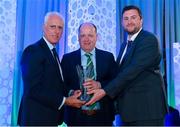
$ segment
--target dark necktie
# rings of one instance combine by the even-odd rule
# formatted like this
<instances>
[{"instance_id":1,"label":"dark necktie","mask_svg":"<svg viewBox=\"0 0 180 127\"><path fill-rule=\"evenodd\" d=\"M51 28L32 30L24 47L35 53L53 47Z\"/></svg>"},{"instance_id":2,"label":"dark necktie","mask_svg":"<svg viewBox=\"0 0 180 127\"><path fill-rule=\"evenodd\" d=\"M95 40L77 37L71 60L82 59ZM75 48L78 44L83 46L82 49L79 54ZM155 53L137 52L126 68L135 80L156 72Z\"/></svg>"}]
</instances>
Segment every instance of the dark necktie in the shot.
<instances>
[{"instance_id":1,"label":"dark necktie","mask_svg":"<svg viewBox=\"0 0 180 127\"><path fill-rule=\"evenodd\" d=\"M126 51L125 48L123 52L125 52L121 59L120 60L120 65L122 63L127 56L131 48L132 44L133 41L129 40L131 41L128 40L126 44L127 48L126 46Z\"/></svg>"},{"instance_id":2,"label":"dark necktie","mask_svg":"<svg viewBox=\"0 0 180 127\"><path fill-rule=\"evenodd\" d=\"M126 55L128 53L132 45L133 40L132 42L131 40L129 41L128 39L127 46Z\"/></svg>"},{"instance_id":3,"label":"dark necktie","mask_svg":"<svg viewBox=\"0 0 180 127\"><path fill-rule=\"evenodd\" d=\"M52 49L52 50L55 60L58 64L60 63L58 55L55 48Z\"/></svg>"},{"instance_id":4,"label":"dark necktie","mask_svg":"<svg viewBox=\"0 0 180 127\"><path fill-rule=\"evenodd\" d=\"M60 65L60 61L57 53L55 48L53 48L52 51L54 56L55 62L57 65L59 69L62 80L64 80L63 77L62 70Z\"/></svg>"}]
</instances>

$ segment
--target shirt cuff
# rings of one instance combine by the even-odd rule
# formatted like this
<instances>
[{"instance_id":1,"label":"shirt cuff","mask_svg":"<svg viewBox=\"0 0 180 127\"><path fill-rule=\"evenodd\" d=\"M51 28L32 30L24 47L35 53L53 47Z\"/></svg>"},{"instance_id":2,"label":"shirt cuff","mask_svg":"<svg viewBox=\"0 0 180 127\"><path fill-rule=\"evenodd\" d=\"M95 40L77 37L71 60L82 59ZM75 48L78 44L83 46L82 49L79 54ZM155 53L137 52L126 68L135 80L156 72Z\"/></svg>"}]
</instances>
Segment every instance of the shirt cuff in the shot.
<instances>
[{"instance_id":1,"label":"shirt cuff","mask_svg":"<svg viewBox=\"0 0 180 127\"><path fill-rule=\"evenodd\" d=\"M66 99L66 97L63 97L63 100L61 104L58 109L59 111L64 104Z\"/></svg>"},{"instance_id":2,"label":"shirt cuff","mask_svg":"<svg viewBox=\"0 0 180 127\"><path fill-rule=\"evenodd\" d=\"M68 97L74 95L74 90L71 89L68 93Z\"/></svg>"}]
</instances>

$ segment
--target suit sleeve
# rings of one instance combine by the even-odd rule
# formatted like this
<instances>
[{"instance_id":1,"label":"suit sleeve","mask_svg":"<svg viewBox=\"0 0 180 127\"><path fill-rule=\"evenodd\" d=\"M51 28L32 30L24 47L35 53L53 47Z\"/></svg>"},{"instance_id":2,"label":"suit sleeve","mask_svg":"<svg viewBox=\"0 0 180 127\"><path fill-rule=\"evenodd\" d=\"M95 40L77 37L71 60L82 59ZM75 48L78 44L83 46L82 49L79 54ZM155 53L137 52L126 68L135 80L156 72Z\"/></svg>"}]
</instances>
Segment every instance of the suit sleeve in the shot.
<instances>
[{"instance_id":1,"label":"suit sleeve","mask_svg":"<svg viewBox=\"0 0 180 127\"><path fill-rule=\"evenodd\" d=\"M132 87L129 85L133 85L133 83L134 79L142 72L149 68L150 68L155 65L158 65L160 61L161 57L158 44L158 41L155 36L148 36L139 42L137 43L136 48L130 61L129 64L125 65L122 66L125 66L121 69L120 69L118 74L117 75L104 89L108 95L112 98L113 98L124 93L129 87ZM131 81L132 83L130 83Z\"/></svg>"},{"instance_id":2,"label":"suit sleeve","mask_svg":"<svg viewBox=\"0 0 180 127\"><path fill-rule=\"evenodd\" d=\"M110 54L106 57L108 58L107 61L108 65L107 63L107 69L106 67L107 71L106 74L108 75L103 79L105 80L100 81L101 83L101 87L103 88L114 78L115 78L116 75L118 70L118 66L114 59L113 54Z\"/></svg>"}]
</instances>

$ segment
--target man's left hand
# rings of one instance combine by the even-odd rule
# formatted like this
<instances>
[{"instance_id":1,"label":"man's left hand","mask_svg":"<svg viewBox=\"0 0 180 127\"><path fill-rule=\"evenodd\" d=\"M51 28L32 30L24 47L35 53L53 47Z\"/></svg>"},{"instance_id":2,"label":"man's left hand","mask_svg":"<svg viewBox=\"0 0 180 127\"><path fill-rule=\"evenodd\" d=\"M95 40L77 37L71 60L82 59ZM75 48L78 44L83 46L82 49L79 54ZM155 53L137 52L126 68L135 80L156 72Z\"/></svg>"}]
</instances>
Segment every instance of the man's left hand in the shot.
<instances>
[{"instance_id":1,"label":"man's left hand","mask_svg":"<svg viewBox=\"0 0 180 127\"><path fill-rule=\"evenodd\" d=\"M93 96L90 101L85 104L86 105L91 105L96 102L98 101L106 95L106 92L102 89L97 89L87 92L87 94L93 94Z\"/></svg>"}]
</instances>

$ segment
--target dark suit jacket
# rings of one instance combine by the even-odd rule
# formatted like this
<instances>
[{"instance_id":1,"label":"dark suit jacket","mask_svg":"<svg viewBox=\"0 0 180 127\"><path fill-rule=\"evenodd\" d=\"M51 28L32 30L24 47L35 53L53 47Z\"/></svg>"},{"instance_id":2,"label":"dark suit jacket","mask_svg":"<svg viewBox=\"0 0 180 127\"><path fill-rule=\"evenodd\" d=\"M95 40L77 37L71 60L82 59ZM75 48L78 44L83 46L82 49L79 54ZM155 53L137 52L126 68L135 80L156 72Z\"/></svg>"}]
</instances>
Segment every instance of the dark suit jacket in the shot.
<instances>
[{"instance_id":1,"label":"dark suit jacket","mask_svg":"<svg viewBox=\"0 0 180 127\"><path fill-rule=\"evenodd\" d=\"M132 47L119 66L119 72L114 80L107 85L104 89L108 95L112 98L117 98L116 100L118 104L118 109L122 119L125 122L130 122L138 120L145 120L162 119L166 112L166 106L164 89L164 85L162 77L159 71L159 65L161 60L161 56L157 38L152 34L146 31L141 30L140 32L132 44ZM119 56L117 61L119 64L120 56ZM119 54L122 55L122 48Z\"/></svg>"},{"instance_id":2,"label":"dark suit jacket","mask_svg":"<svg viewBox=\"0 0 180 127\"><path fill-rule=\"evenodd\" d=\"M101 109L96 115L88 116L82 113L81 109L80 109L69 107L66 108L66 121L68 125L80 126L81 125L87 126L88 124L89 126L96 125L112 125L112 121L114 120L114 107L113 102L110 98L106 96L100 102ZM101 82L102 87L105 87L108 82L114 77L117 70L117 65L112 54L108 52L100 50L96 48L95 50L96 56L96 63L97 81ZM80 49L73 52L64 55L61 63L63 72L63 74L66 86L68 90L73 89L75 90L80 89L78 75L76 69L76 65L81 65L81 54Z\"/></svg>"},{"instance_id":3,"label":"dark suit jacket","mask_svg":"<svg viewBox=\"0 0 180 127\"><path fill-rule=\"evenodd\" d=\"M19 111L18 121L19 125L57 125L62 123L63 119L63 107L60 111L58 109L62 102L63 98L63 84L58 66L55 64L55 60L53 57L51 52L43 38L36 43L27 47L24 51L22 56L21 63L22 75L24 86L24 90Z\"/></svg>"}]
</instances>

